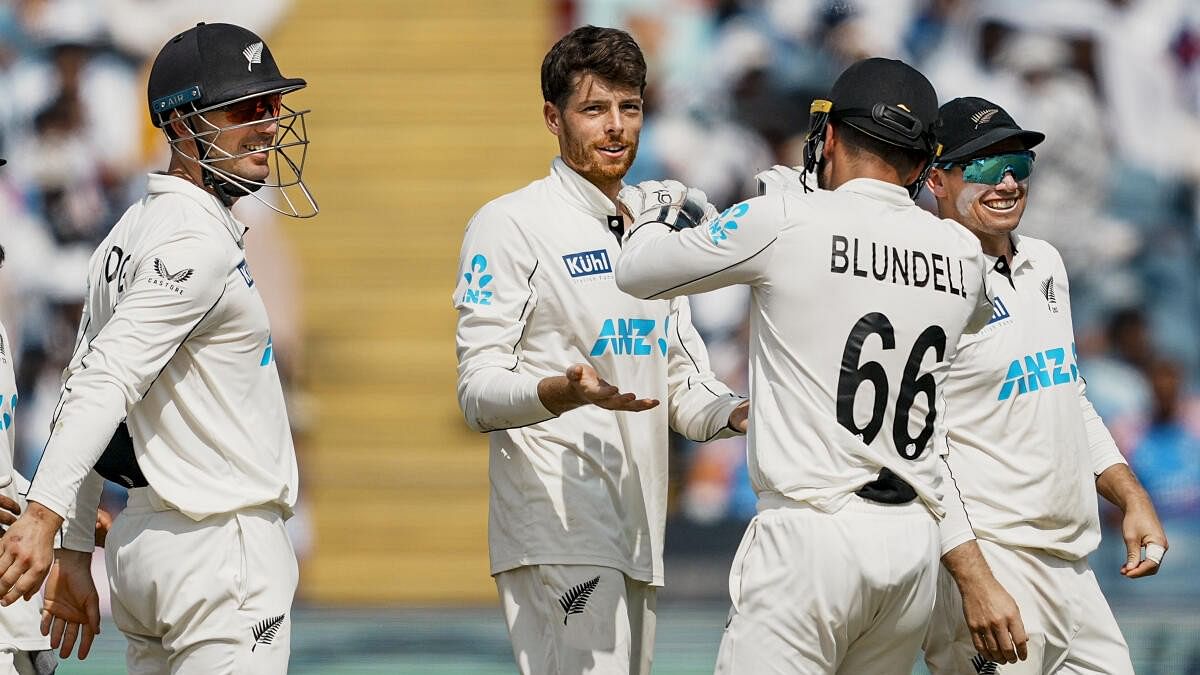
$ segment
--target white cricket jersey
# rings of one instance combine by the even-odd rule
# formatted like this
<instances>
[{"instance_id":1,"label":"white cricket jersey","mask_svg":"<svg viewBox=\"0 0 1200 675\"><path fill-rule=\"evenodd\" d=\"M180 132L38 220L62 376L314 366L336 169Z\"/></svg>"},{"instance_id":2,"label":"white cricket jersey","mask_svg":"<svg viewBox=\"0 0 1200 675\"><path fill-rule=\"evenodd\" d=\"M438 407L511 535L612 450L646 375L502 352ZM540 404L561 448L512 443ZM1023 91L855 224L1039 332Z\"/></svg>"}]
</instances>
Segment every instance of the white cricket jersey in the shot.
<instances>
[{"instance_id":1,"label":"white cricket jersey","mask_svg":"<svg viewBox=\"0 0 1200 675\"><path fill-rule=\"evenodd\" d=\"M65 516L79 492L78 537L68 528L64 547L90 549L82 539L84 521L93 526L101 482L93 470L121 421L127 424L137 462L127 468L141 471L154 493L168 505L195 519L261 504L276 504L288 515L297 497L297 467L265 309L244 258L243 227L215 197L181 178L151 173L147 196L129 208L90 259L87 294L76 349L64 375L63 392L43 457L28 497Z\"/></svg>"},{"instance_id":2,"label":"white cricket jersey","mask_svg":"<svg viewBox=\"0 0 1200 675\"><path fill-rule=\"evenodd\" d=\"M13 463L15 448L15 412L19 399L15 381L12 345L3 325L0 323L0 493L20 504L23 510L26 504L20 492L27 487L27 482L15 469ZM40 624L41 596L40 592L29 601L20 600L7 607L0 607L0 649L11 648L28 651L49 649L49 638L41 635Z\"/></svg>"},{"instance_id":3,"label":"white cricket jersey","mask_svg":"<svg viewBox=\"0 0 1200 675\"><path fill-rule=\"evenodd\" d=\"M458 398L470 428L490 433L490 479L489 538L492 574L530 564L590 564L615 567L636 580L663 584L662 548L666 514L668 427L698 441L731 434L727 417L740 400L711 374L706 349L692 325L687 299L646 301L624 294L616 286L612 268L620 256L620 222L615 205L597 188L556 158L549 176L486 204L470 221L461 252L459 276L453 299L457 311ZM558 376L575 363L589 363L601 377L626 392L662 401L657 408L637 413L615 412L588 405L555 417L541 404L536 387L542 378Z\"/></svg>"},{"instance_id":4,"label":"white cricket jersey","mask_svg":"<svg viewBox=\"0 0 1200 675\"><path fill-rule=\"evenodd\" d=\"M984 290L984 258L978 241L955 222L938 219L915 205L903 187L860 177L832 191L801 192L798 185L736 204L711 222L677 232L660 223L648 222L629 233L617 271L618 286L639 297L660 298L707 291L733 284L749 284L752 290L750 353L751 422L748 445L749 472L756 493L777 493L833 513L886 467L909 484L937 517L942 517L940 443L935 441L937 400L960 334L972 320L982 325L989 307Z\"/></svg>"},{"instance_id":5,"label":"white cricket jersey","mask_svg":"<svg viewBox=\"0 0 1200 675\"><path fill-rule=\"evenodd\" d=\"M1067 275L1058 252L1045 241L1013 234L1015 249L1009 277L1003 273L1004 261L990 257L989 285L995 306L991 322L977 334L962 337L945 386L950 468L975 536L1004 545L1037 549L1068 560L1082 559L1097 547L1100 537L1095 477L1110 466L1124 461L1107 429L1085 396L1084 380L1077 368Z\"/></svg>"}]
</instances>

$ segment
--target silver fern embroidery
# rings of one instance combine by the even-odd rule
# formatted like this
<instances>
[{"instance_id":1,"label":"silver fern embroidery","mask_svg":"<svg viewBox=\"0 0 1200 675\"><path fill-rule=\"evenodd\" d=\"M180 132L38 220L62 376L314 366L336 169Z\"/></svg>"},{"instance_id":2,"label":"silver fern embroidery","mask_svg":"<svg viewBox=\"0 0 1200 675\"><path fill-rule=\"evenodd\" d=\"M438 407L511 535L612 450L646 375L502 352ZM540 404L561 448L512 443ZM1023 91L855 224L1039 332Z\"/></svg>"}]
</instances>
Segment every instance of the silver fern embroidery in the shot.
<instances>
[{"instance_id":1,"label":"silver fern embroidery","mask_svg":"<svg viewBox=\"0 0 1200 675\"><path fill-rule=\"evenodd\" d=\"M998 664L995 662L987 660L981 655L976 655L972 660L972 664L979 675L998 675Z\"/></svg>"},{"instance_id":2,"label":"silver fern embroidery","mask_svg":"<svg viewBox=\"0 0 1200 675\"><path fill-rule=\"evenodd\" d=\"M181 283L187 281L194 273L194 268L187 268L173 274L171 274L163 262L160 258L155 258L154 263L154 269L157 274L167 280L177 283Z\"/></svg>"},{"instance_id":3,"label":"silver fern embroidery","mask_svg":"<svg viewBox=\"0 0 1200 675\"><path fill-rule=\"evenodd\" d=\"M252 628L252 632L255 639L255 643L251 650L254 651L258 645L270 645L285 620L286 614L282 614L278 616L262 620Z\"/></svg>"},{"instance_id":4,"label":"silver fern embroidery","mask_svg":"<svg viewBox=\"0 0 1200 675\"><path fill-rule=\"evenodd\" d=\"M1000 110L991 107L990 109L981 110L971 115L971 119L975 124L977 130L980 125L985 124L991 120Z\"/></svg>"},{"instance_id":5,"label":"silver fern embroidery","mask_svg":"<svg viewBox=\"0 0 1200 675\"><path fill-rule=\"evenodd\" d=\"M264 47L264 43L260 41L249 45L242 52L248 62L248 71L252 70L252 66L255 64L261 64L261 59Z\"/></svg>"},{"instance_id":6,"label":"silver fern embroidery","mask_svg":"<svg viewBox=\"0 0 1200 675\"><path fill-rule=\"evenodd\" d=\"M559 602L564 611L564 626L571 615L583 613L589 599L600 581L600 576L592 579L574 586L560 597Z\"/></svg>"},{"instance_id":7,"label":"silver fern embroidery","mask_svg":"<svg viewBox=\"0 0 1200 675\"><path fill-rule=\"evenodd\" d=\"M1054 288L1054 277L1049 277L1041 283L1041 289L1049 304L1050 303L1056 303L1056 300Z\"/></svg>"}]
</instances>

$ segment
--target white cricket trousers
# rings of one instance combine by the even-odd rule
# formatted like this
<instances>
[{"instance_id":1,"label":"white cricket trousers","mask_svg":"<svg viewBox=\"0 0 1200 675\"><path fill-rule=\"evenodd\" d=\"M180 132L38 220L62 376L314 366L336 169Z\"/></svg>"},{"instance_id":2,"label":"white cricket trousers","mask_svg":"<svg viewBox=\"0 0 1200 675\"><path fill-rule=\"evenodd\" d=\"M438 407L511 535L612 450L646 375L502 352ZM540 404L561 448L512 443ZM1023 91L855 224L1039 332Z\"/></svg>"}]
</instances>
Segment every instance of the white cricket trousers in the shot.
<instances>
[{"instance_id":1,"label":"white cricket trousers","mask_svg":"<svg viewBox=\"0 0 1200 675\"><path fill-rule=\"evenodd\" d=\"M954 579L944 568L940 571L935 611L925 643L926 663L933 675L976 675L981 672L1009 675L1134 675L1126 642L1086 560L1067 561L1033 549L1007 548L989 541L979 540L978 544L995 577L1017 603L1029 641L1027 659L1014 664L990 664L977 655L964 617L960 593Z\"/></svg>"},{"instance_id":2,"label":"white cricket trousers","mask_svg":"<svg viewBox=\"0 0 1200 675\"><path fill-rule=\"evenodd\" d=\"M149 487L130 490L128 505L115 521L107 537L106 557L114 622L127 638L127 672L133 675L286 675L290 652L291 622L290 610L298 579L298 566L278 507L253 507L196 521L164 505Z\"/></svg>"},{"instance_id":3,"label":"white cricket trousers","mask_svg":"<svg viewBox=\"0 0 1200 675\"><path fill-rule=\"evenodd\" d=\"M748 526L732 565L728 584L732 606L715 667L718 675L908 675L915 664L933 606L937 575L939 543L936 520L921 502L889 506L855 497L837 513L827 513L772 493L759 497L759 512Z\"/></svg>"},{"instance_id":4,"label":"white cricket trousers","mask_svg":"<svg viewBox=\"0 0 1200 675\"><path fill-rule=\"evenodd\" d=\"M650 675L656 624L656 588L646 583L631 579L617 569L601 566L568 564L524 566L496 574L495 578L519 673L525 675Z\"/></svg>"}]
</instances>

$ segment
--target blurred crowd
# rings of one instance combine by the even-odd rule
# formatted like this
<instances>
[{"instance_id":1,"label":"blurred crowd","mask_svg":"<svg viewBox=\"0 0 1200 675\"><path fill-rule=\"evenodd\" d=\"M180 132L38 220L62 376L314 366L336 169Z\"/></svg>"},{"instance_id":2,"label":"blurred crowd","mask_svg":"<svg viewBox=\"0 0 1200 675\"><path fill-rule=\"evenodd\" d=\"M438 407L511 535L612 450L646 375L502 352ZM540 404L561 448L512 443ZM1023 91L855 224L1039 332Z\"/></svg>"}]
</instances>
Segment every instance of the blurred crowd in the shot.
<instances>
[{"instance_id":1,"label":"blurred crowd","mask_svg":"<svg viewBox=\"0 0 1200 675\"><path fill-rule=\"evenodd\" d=\"M646 51L650 72L646 123L629 182L666 176L704 189L718 209L755 193L754 174L774 164L798 165L811 99L824 95L841 69L866 55L900 58L920 68L934 84L943 102L959 96L983 96L1004 106L1023 127L1044 131L1048 138L1039 148L1021 232L1048 240L1061 251L1069 271L1078 353L1092 398L1156 502L1176 552L1200 521L1200 402L1193 391L1200 368L1200 190L1200 3L1188 0L1013 0L1001 4L966 0L579 0L559 4L563 24L621 25L631 31ZM676 514L700 522L750 518L755 504L745 476L743 442L731 440L696 447L680 444ZM696 323L706 337L719 375L735 386L744 383L747 296L743 288L693 298Z\"/></svg>"},{"instance_id":2,"label":"blurred crowd","mask_svg":"<svg viewBox=\"0 0 1200 675\"><path fill-rule=\"evenodd\" d=\"M290 0L256 0L250 3L219 0L6 0L0 2L0 155L9 161L0 171L0 244L7 250L7 261L0 275L0 317L14 343L20 401L16 418L18 441L16 468L28 477L33 474L48 435L61 384L60 374L72 354L87 284L87 261L126 208L143 196L147 173L167 168L170 152L161 131L150 124L145 84L151 60L170 37L200 21L238 23L264 35L285 15ZM249 226L246 253L271 316L274 352L292 404L304 401L296 392L302 348L297 279L291 253L270 210L251 199L235 206L235 214ZM102 507L113 514L124 504L124 491L110 483ZM292 537L302 554L311 539L301 518ZM294 424L307 416L293 413Z\"/></svg>"}]
</instances>

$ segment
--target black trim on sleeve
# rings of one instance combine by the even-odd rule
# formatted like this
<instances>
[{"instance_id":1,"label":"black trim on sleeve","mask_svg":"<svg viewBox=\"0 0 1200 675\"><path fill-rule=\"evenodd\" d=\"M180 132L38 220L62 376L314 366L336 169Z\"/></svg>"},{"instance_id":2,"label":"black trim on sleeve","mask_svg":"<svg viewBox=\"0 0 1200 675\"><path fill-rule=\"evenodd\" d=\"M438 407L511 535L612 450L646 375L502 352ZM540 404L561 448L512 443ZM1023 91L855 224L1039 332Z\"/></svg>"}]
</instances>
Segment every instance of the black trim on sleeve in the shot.
<instances>
[{"instance_id":1,"label":"black trim on sleeve","mask_svg":"<svg viewBox=\"0 0 1200 675\"><path fill-rule=\"evenodd\" d=\"M174 357L199 326L206 319L222 300L228 286L227 283L218 297L210 307L192 327L184 337L180 341L172 355L165 361L159 372L147 387L145 391L141 392L139 399L140 400L146 396Z\"/></svg>"},{"instance_id":2,"label":"black trim on sleeve","mask_svg":"<svg viewBox=\"0 0 1200 675\"><path fill-rule=\"evenodd\" d=\"M678 317L678 311L676 311L676 322L677 340L681 348L692 363L694 371L698 374L700 372L698 364L696 360L687 348L682 336L680 327L681 321ZM718 397L722 396L711 389L706 383L702 383L702 386L711 393L714 397ZM689 377L687 387L689 389L693 388L692 379L693 378Z\"/></svg>"},{"instance_id":3,"label":"black trim on sleeve","mask_svg":"<svg viewBox=\"0 0 1200 675\"><path fill-rule=\"evenodd\" d=\"M532 279L540 264L540 260L537 260L527 279L527 285L529 288L529 294L517 320L524 320L526 311L534 295L534 290L532 284ZM514 343L512 347L512 352L515 356L518 346L522 341L528 325L526 321L518 338ZM515 364L507 370L515 371L517 364Z\"/></svg>"},{"instance_id":4,"label":"black trim on sleeve","mask_svg":"<svg viewBox=\"0 0 1200 675\"><path fill-rule=\"evenodd\" d=\"M975 529L967 511L966 504L962 497L961 490L958 485L948 461L948 455L943 455L942 459L946 466L947 474L950 478L958 495L959 501L963 506L963 511L973 535L975 534Z\"/></svg>"},{"instance_id":5,"label":"black trim on sleeve","mask_svg":"<svg viewBox=\"0 0 1200 675\"><path fill-rule=\"evenodd\" d=\"M642 299L653 299L677 289L697 282L725 271L751 260L761 254L778 240L777 236L758 251L744 259L720 269L693 279L659 291L648 296L643 297Z\"/></svg>"}]
</instances>

